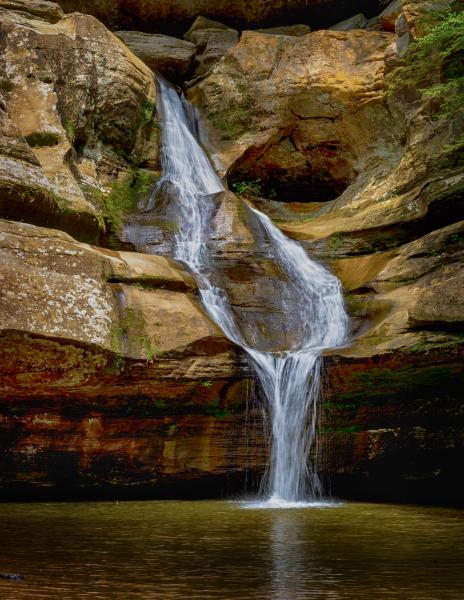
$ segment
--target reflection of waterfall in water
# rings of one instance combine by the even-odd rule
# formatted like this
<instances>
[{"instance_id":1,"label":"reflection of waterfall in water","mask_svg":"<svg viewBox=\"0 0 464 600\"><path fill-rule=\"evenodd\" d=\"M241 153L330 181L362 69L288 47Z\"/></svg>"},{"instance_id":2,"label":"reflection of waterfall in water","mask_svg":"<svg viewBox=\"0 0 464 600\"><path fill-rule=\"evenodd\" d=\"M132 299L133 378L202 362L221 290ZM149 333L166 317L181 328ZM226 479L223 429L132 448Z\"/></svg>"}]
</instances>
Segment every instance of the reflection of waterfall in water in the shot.
<instances>
[{"instance_id":1,"label":"reflection of waterfall in water","mask_svg":"<svg viewBox=\"0 0 464 600\"><path fill-rule=\"evenodd\" d=\"M272 567L269 573L270 592L272 600L298 600L323 598L329 600L337 600L340 596L338 590L338 584L335 565L324 565L320 559L317 535L319 532L316 525L308 529L308 521L300 518L301 511L272 511L272 517L269 524L269 554L272 561Z\"/></svg>"},{"instance_id":2,"label":"reflection of waterfall in water","mask_svg":"<svg viewBox=\"0 0 464 600\"><path fill-rule=\"evenodd\" d=\"M281 298L272 298L273 303L280 303L280 314L290 312L286 302L291 298L297 318L296 339L291 348L277 352L252 347L230 304L226 289L220 285L210 254L211 224L217 205L212 196L224 189L209 160L192 133L181 101L173 87L159 80L158 111L163 129L162 152L162 177L144 207L146 214L161 205L170 206L170 215L176 220L176 230L173 236L173 257L187 265L196 278L204 307L226 336L247 352L255 369L268 404L272 431L271 458L266 480L266 495L271 505L279 505L323 498L321 484L309 455L314 452L316 421L316 403L319 394L322 350L342 344L346 336L347 320L339 281L324 268L307 257L300 244L286 238L272 223L269 218L253 208L247 211L256 231L266 238L267 250L288 281ZM128 225L125 236L140 248L144 243L147 229ZM282 324L281 339L285 339L289 329L284 317Z\"/></svg>"}]
</instances>

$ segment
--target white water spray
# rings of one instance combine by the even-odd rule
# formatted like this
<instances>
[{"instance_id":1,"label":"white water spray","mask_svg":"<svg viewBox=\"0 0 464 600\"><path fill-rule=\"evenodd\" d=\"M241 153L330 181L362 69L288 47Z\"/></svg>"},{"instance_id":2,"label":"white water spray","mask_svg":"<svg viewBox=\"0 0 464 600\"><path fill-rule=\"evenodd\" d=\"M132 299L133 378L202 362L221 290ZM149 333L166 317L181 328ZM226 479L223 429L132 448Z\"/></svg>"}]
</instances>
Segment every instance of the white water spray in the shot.
<instances>
[{"instance_id":1,"label":"white water spray","mask_svg":"<svg viewBox=\"0 0 464 600\"><path fill-rule=\"evenodd\" d=\"M172 87L159 80L158 107L163 129L162 152L162 176L144 209L150 210L167 195L175 200L175 211L178 228L174 236L174 258L187 264L197 280L204 307L229 339L242 347L248 354L254 367L267 401L272 426L271 457L264 490L269 506L290 506L296 503L323 499L321 484L310 456L315 450L316 420L321 371L321 354L323 350L341 345L345 341L348 322L339 281L324 268L309 258L298 243L289 239L264 215L254 208L250 209L257 224L266 237L270 255L289 279L288 288L298 309L298 337L301 341L285 351L277 352L262 351L251 347L240 330L228 300L226 291L214 283L214 267L211 262L208 249L211 216L214 208L210 195L225 190L206 155L192 133L180 98ZM285 298L281 298L282 312L286 311ZM284 321L282 335L284 339L285 327Z\"/></svg>"}]
</instances>

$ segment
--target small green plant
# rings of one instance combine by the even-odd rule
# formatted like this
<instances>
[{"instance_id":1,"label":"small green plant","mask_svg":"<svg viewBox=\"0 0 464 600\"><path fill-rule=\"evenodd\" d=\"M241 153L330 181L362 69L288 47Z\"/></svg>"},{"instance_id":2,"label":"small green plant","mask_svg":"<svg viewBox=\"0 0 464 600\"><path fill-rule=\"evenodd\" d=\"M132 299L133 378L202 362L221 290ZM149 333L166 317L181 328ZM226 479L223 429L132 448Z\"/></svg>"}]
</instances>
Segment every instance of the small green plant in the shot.
<instances>
[{"instance_id":1,"label":"small green plant","mask_svg":"<svg viewBox=\"0 0 464 600\"><path fill-rule=\"evenodd\" d=\"M445 248L461 242L464 242L464 234L462 233L456 233L446 238L442 241L442 246Z\"/></svg>"},{"instance_id":2,"label":"small green plant","mask_svg":"<svg viewBox=\"0 0 464 600\"><path fill-rule=\"evenodd\" d=\"M208 389L212 387L212 382L209 380L205 380L200 383L201 386Z\"/></svg>"},{"instance_id":3,"label":"small green plant","mask_svg":"<svg viewBox=\"0 0 464 600\"><path fill-rule=\"evenodd\" d=\"M255 180L245 180L233 182L231 186L235 193L241 196L251 195L258 196L262 196L262 183L260 178Z\"/></svg>"},{"instance_id":4,"label":"small green plant","mask_svg":"<svg viewBox=\"0 0 464 600\"><path fill-rule=\"evenodd\" d=\"M152 121L155 110L155 105L151 102L147 100L142 104L142 119L144 126L148 126L151 122Z\"/></svg>"},{"instance_id":5,"label":"small green plant","mask_svg":"<svg viewBox=\"0 0 464 600\"><path fill-rule=\"evenodd\" d=\"M65 124L64 128L66 132L68 139L72 146L76 138L77 126L74 120L68 120Z\"/></svg>"},{"instance_id":6,"label":"small green plant","mask_svg":"<svg viewBox=\"0 0 464 600\"><path fill-rule=\"evenodd\" d=\"M331 235L327 242L327 247L329 250L336 251L342 248L344 244L344 239L342 235L338 233L334 233L336 234Z\"/></svg>"},{"instance_id":7,"label":"small green plant","mask_svg":"<svg viewBox=\"0 0 464 600\"><path fill-rule=\"evenodd\" d=\"M10 80L5 78L1 78L0 81L0 91L6 93L10 92L14 89L14 85Z\"/></svg>"},{"instance_id":8,"label":"small green plant","mask_svg":"<svg viewBox=\"0 0 464 600\"><path fill-rule=\"evenodd\" d=\"M43 147L54 146L58 144L60 140L59 135L53 132L37 131L25 136L25 139L29 146L34 147Z\"/></svg>"},{"instance_id":9,"label":"small green plant","mask_svg":"<svg viewBox=\"0 0 464 600\"><path fill-rule=\"evenodd\" d=\"M113 355L111 364L107 367L107 371L110 373L117 374L121 372L124 368L125 364L125 358L123 354L119 352L117 352Z\"/></svg>"},{"instance_id":10,"label":"small green plant","mask_svg":"<svg viewBox=\"0 0 464 600\"><path fill-rule=\"evenodd\" d=\"M143 336L141 339L142 346L144 347L146 355L146 359L147 363L153 363L155 359L158 355L159 349L153 345L152 340L147 336Z\"/></svg>"},{"instance_id":11,"label":"small green plant","mask_svg":"<svg viewBox=\"0 0 464 600\"><path fill-rule=\"evenodd\" d=\"M31 186L25 186L21 191L19 195L22 200L29 201L33 199L35 195L34 190Z\"/></svg>"},{"instance_id":12,"label":"small green plant","mask_svg":"<svg viewBox=\"0 0 464 600\"><path fill-rule=\"evenodd\" d=\"M178 426L175 424L170 424L167 429L167 436L171 437L174 436L177 430Z\"/></svg>"},{"instance_id":13,"label":"small green plant","mask_svg":"<svg viewBox=\"0 0 464 600\"><path fill-rule=\"evenodd\" d=\"M425 351L427 347L427 345L423 342L418 342L412 346L410 350L410 352L414 354L417 353L421 353Z\"/></svg>"}]
</instances>

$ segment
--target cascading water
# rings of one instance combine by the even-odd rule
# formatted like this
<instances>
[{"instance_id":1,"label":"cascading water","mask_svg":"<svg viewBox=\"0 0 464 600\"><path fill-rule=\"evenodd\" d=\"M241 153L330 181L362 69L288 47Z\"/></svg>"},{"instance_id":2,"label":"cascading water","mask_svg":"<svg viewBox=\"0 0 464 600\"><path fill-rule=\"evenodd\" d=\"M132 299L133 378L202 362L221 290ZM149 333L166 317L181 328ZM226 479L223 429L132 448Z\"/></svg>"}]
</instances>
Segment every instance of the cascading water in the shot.
<instances>
[{"instance_id":1,"label":"cascading water","mask_svg":"<svg viewBox=\"0 0 464 600\"><path fill-rule=\"evenodd\" d=\"M158 110L163 129L162 150L162 177L150 196L144 208L147 213L153 210L157 203L174 200L177 229L174 235L173 256L188 266L196 278L204 307L228 338L243 348L250 357L268 404L272 427L271 458L266 480L265 493L270 505L276 506L321 499L322 493L321 484L309 457L314 451L316 425L316 404L320 388L321 354L323 350L341 345L345 340L348 322L339 281L320 265L310 259L298 243L287 238L273 224L268 217L253 208L249 209L257 226L266 238L268 251L288 280L287 292L280 300L284 314L289 292L297 308L298 341L292 347L279 352L266 351L252 347L241 330L224 288L218 285L214 266L209 254L210 224L214 206L211 196L225 189L192 132L182 102L173 87L159 79Z\"/></svg>"}]
</instances>

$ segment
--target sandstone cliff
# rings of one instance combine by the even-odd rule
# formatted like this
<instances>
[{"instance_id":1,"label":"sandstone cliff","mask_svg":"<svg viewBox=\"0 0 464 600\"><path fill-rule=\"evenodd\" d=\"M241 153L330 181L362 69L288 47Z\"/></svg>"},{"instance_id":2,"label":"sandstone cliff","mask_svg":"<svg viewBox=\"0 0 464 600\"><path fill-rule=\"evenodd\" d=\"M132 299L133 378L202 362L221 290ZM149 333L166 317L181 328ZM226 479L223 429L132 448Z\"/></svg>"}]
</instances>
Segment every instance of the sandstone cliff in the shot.
<instances>
[{"instance_id":1,"label":"sandstone cliff","mask_svg":"<svg viewBox=\"0 0 464 600\"><path fill-rule=\"evenodd\" d=\"M15 497L24 492L33 495L202 495L243 488L246 473L251 481L261 473L268 458L253 381L246 359L201 311L193 278L169 258L170 215L150 216L151 231L157 232L159 257L134 252L119 227L141 217L125 216L147 192L159 169L155 82L150 67L156 66L181 84L201 116L203 141L239 199L230 193L218 199L218 217L232 225L227 236L218 225L215 252L238 314L245 322L258 309L264 316L253 338L265 332L266 343L273 344L272 293L285 283L270 262L256 257L256 248L251 246L247 203L255 204L319 260L329 265L342 280L353 323L351 346L327 356L322 431L334 492L349 496L453 501L463 492L454 483L463 454L462 415L462 334L463 170L461 154L452 148L463 134L460 115L437 118L438 105L432 100L424 100L413 86L390 89L387 76L400 64L410 41L421 34L423 6L409 0L394 3L377 19L310 33L303 28L238 32L244 22L281 24L277 2L272 16L261 3L235 4L236 15L220 4L207 15L225 20L227 25L201 18L180 42L130 31L117 33L129 48L92 16L64 13L55 3L0 0L0 279L0 355L1 496ZM64 9L90 10L118 28L138 25L137 1L130 20L121 9L112 15L105 3L61 3ZM166 30L162 15L169 3L151 3L150 30ZM178 18L185 32L199 11ZM360 10L340 11L338 21Z\"/></svg>"}]
</instances>

